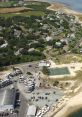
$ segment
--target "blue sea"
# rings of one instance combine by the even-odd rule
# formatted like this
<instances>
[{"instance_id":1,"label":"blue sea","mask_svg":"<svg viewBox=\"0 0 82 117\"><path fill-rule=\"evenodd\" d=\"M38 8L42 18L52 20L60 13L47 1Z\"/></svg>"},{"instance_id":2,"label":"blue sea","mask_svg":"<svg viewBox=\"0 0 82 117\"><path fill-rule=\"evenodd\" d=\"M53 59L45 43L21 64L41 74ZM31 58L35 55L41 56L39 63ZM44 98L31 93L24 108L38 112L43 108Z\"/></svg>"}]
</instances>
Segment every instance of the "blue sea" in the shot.
<instances>
[{"instance_id":1,"label":"blue sea","mask_svg":"<svg viewBox=\"0 0 82 117\"><path fill-rule=\"evenodd\" d=\"M82 117L82 109L81 109L77 110L77 111L72 113L68 116L66 117Z\"/></svg>"},{"instance_id":2,"label":"blue sea","mask_svg":"<svg viewBox=\"0 0 82 117\"><path fill-rule=\"evenodd\" d=\"M73 10L80 12L82 12L82 0L42 0L44 1L52 3L59 2L57 3L61 3L65 5Z\"/></svg>"}]
</instances>

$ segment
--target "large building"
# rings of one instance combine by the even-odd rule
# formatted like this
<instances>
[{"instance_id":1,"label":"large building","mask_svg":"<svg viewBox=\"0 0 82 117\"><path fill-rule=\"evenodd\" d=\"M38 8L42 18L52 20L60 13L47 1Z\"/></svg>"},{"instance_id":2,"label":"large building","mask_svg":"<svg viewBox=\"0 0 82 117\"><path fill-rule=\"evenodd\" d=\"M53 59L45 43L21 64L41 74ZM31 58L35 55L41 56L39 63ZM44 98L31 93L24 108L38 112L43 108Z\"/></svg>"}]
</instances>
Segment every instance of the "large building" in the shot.
<instances>
[{"instance_id":1,"label":"large building","mask_svg":"<svg viewBox=\"0 0 82 117\"><path fill-rule=\"evenodd\" d=\"M1 90L0 93L0 114L3 113L9 113L13 111L14 110L15 100L16 96L16 92L15 89L9 89L5 90Z\"/></svg>"}]
</instances>

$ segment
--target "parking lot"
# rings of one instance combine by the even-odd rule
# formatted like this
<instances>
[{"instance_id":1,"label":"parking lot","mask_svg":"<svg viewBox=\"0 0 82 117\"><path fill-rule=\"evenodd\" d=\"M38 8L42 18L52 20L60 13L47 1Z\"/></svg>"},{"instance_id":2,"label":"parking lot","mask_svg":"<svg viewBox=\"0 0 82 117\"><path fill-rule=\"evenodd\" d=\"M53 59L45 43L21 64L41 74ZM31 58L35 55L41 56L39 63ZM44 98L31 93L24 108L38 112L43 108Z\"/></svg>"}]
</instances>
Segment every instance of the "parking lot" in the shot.
<instances>
[{"instance_id":1,"label":"parking lot","mask_svg":"<svg viewBox=\"0 0 82 117\"><path fill-rule=\"evenodd\" d=\"M20 95L20 102L19 106L15 108L15 111L11 114L10 114L7 116L6 117L26 117L28 106L29 104L33 104L34 105L40 109L46 106L48 106L49 109L53 104L53 101L55 105L59 99L63 97L63 92L58 89L50 87L46 87L46 85L44 85L48 82L44 82L44 81L40 76L40 70L38 64L38 62L33 62L35 63L31 63L19 65L18 64L17 69L20 69L22 72L22 74L18 74L14 74L12 78L13 82L14 83L10 86L12 87L12 86L16 88L17 89L19 89ZM13 72L15 73L15 71ZM10 87L9 85L8 87ZM4 117L6 116L2 116ZM6 87L5 88L6 90Z\"/></svg>"},{"instance_id":2,"label":"parking lot","mask_svg":"<svg viewBox=\"0 0 82 117\"><path fill-rule=\"evenodd\" d=\"M19 84L19 89L21 92L29 102L31 104L33 104L41 108L46 105L48 105L50 108L53 104L54 103L52 102L57 103L58 100L63 96L63 92L57 89L51 88L50 87L48 88L44 87L46 88L42 87L44 86L40 87L40 84L44 84L44 82L40 77L38 73L39 71L38 65L36 62L35 64L33 63L31 64L24 65L21 67L23 71L23 78L19 79L19 81L18 86ZM32 92L28 92L28 89L29 79L31 83L31 81L36 82L34 83L38 85L36 86L35 84L35 88ZM28 74L29 72L30 74L30 75Z\"/></svg>"},{"instance_id":3,"label":"parking lot","mask_svg":"<svg viewBox=\"0 0 82 117\"><path fill-rule=\"evenodd\" d=\"M48 105L50 108L53 104L53 101L55 105L56 104L58 100L62 98L63 96L63 92L57 89L51 88L47 89L41 88L43 89L35 89L33 92L29 93L25 92L23 88L21 86L20 89L21 87L21 92L23 92L24 96L25 96L29 103L29 104L33 104L39 107L40 108L41 108L46 105Z\"/></svg>"}]
</instances>

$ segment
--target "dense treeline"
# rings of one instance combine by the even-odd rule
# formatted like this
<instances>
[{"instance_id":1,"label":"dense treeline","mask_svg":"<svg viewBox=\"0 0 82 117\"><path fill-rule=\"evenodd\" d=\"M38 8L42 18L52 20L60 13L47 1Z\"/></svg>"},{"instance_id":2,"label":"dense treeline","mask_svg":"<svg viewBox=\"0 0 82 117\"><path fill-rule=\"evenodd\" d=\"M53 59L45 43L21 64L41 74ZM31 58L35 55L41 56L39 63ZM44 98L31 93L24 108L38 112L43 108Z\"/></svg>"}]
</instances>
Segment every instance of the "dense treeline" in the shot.
<instances>
[{"instance_id":1,"label":"dense treeline","mask_svg":"<svg viewBox=\"0 0 82 117\"><path fill-rule=\"evenodd\" d=\"M31 29L32 26L36 31L36 27L35 27L33 22L34 22L37 17L32 16L27 18L28 17L15 16L17 17L8 18L6 19L2 17L0 17L0 27L1 25L0 37L3 37L3 39L0 39L0 45L3 44L4 40L6 40L8 44L7 47L1 48L0 49L0 67L3 66L12 65L10 64L15 64L23 62L32 61L40 60L45 58L44 54L40 51L39 50L41 50L41 48L44 48L44 44L43 46L39 41L39 44L35 43L36 44L30 44L30 45L28 44L34 41L39 39L39 36L35 36L35 35L31 33L33 32L29 32L29 28ZM15 56L15 52L19 50L21 48L22 50L21 49L20 54L16 55ZM27 51L31 48L33 48L37 49L37 51L35 50L34 50L30 52ZM24 30L21 28L25 28ZM40 17L38 17L38 18L42 18ZM24 23L23 24L23 25L20 24Z\"/></svg>"},{"instance_id":2,"label":"dense treeline","mask_svg":"<svg viewBox=\"0 0 82 117\"><path fill-rule=\"evenodd\" d=\"M65 14L58 14L55 12L47 12L47 9L44 16L38 16L34 15L28 16L15 16L4 18L6 17L0 17L0 67L24 62L33 61L44 59L46 58L45 50L49 47L50 47L58 53L59 55L63 53L63 54L69 51L75 53L80 53L80 48L82 47L78 48L78 45L82 36L82 27L78 24L74 24L74 22L70 23L71 21L69 17ZM64 50L64 48L65 44L68 49L69 50ZM35 6L32 6L36 11ZM70 30L73 29L70 27L73 27L74 31ZM61 41L62 37L64 41L61 42ZM71 37L71 35L72 34L75 36ZM45 9L45 5L41 7L44 7ZM31 7L31 6L32 5L28 6ZM50 40L47 40L48 39Z\"/></svg>"}]
</instances>

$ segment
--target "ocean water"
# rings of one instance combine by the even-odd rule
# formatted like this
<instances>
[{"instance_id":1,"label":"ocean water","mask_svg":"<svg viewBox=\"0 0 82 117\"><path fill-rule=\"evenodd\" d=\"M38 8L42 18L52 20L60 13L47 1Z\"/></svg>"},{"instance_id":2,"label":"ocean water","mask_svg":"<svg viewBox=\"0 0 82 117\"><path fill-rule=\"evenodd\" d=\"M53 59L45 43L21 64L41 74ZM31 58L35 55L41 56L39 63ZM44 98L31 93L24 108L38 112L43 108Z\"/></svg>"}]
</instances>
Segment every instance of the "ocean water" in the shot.
<instances>
[{"instance_id":1,"label":"ocean water","mask_svg":"<svg viewBox=\"0 0 82 117\"><path fill-rule=\"evenodd\" d=\"M53 3L57 2L62 3L73 10L80 12L82 12L82 0L42 0L48 2Z\"/></svg>"},{"instance_id":2,"label":"ocean water","mask_svg":"<svg viewBox=\"0 0 82 117\"><path fill-rule=\"evenodd\" d=\"M72 113L68 116L66 117L82 117L82 108L78 110L77 111Z\"/></svg>"}]
</instances>

